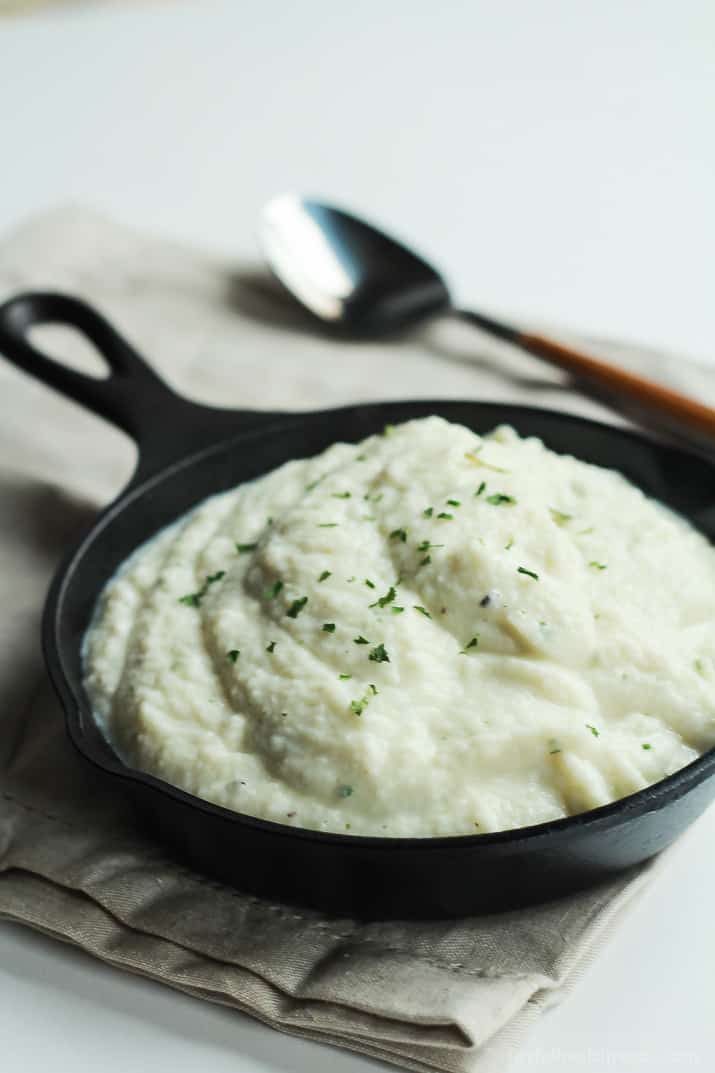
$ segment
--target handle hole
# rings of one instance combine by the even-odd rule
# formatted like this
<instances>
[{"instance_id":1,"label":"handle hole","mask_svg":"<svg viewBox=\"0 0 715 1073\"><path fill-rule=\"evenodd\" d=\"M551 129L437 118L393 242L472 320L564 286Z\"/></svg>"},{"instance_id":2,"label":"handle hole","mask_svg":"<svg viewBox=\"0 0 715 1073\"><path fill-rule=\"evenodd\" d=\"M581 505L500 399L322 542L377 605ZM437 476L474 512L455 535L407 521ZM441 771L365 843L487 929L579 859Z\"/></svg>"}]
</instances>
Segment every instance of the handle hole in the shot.
<instances>
[{"instance_id":1,"label":"handle hole","mask_svg":"<svg viewBox=\"0 0 715 1073\"><path fill-rule=\"evenodd\" d=\"M77 371L97 380L109 379L109 371L106 362L99 352L81 331L64 324L45 323L31 327L28 333L29 341L45 355Z\"/></svg>"}]
</instances>

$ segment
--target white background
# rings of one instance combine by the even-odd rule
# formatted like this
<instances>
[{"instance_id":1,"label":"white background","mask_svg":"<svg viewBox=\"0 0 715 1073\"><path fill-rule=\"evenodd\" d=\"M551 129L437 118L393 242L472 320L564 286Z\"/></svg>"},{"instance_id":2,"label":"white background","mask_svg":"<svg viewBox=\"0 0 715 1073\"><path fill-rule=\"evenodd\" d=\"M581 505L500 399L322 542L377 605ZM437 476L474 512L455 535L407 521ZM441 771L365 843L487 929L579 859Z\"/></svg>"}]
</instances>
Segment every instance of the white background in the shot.
<instances>
[{"instance_id":1,"label":"white background","mask_svg":"<svg viewBox=\"0 0 715 1073\"><path fill-rule=\"evenodd\" d=\"M711 0L522 0L405 0L202 1L191 4L83 5L31 17L0 20L0 231L39 210L66 201L89 203L128 222L247 257L253 254L257 211L267 197L286 188L328 195L382 221L435 255L464 301L489 311L513 310L715 361L715 7ZM281 1036L242 1017L113 971L40 937L3 924L0 928L0 1039L4 1070L123 1073L129 1068L212 1073L357 1073L382 1067L361 1058ZM535 1027L512 1069L617 1073L710 1070L713 1062L715 814L712 810L679 848L666 875L647 895L571 996Z\"/></svg>"}]
</instances>

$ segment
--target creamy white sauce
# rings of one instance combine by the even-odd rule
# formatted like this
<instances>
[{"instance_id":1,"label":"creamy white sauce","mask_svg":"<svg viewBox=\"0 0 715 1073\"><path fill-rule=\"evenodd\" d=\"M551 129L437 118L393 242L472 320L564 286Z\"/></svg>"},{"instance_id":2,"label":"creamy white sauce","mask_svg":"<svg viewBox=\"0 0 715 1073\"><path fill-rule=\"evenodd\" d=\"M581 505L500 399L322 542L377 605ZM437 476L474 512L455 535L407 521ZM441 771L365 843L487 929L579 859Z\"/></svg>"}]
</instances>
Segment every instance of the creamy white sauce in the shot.
<instances>
[{"instance_id":1,"label":"creamy white sauce","mask_svg":"<svg viewBox=\"0 0 715 1073\"><path fill-rule=\"evenodd\" d=\"M615 473L555 453L503 426L482 439L466 428L433 417L412 421L357 445L336 444L315 458L288 463L264 477L206 501L136 553L103 592L85 644L85 687L108 736L126 761L207 800L242 812L301 827L362 834L428 836L500 831L571 815L632 793L680 768L715 744L715 552L703 536Z\"/></svg>"}]
</instances>

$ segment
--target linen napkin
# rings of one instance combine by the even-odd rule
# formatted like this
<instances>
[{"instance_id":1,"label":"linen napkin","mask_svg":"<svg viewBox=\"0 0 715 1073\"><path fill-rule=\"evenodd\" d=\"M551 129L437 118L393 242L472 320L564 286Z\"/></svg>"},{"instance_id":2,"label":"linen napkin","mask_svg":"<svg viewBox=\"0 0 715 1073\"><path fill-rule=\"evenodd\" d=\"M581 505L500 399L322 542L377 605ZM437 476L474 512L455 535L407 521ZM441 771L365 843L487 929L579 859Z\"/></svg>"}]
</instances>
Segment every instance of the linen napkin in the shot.
<instances>
[{"instance_id":1,"label":"linen napkin","mask_svg":"<svg viewBox=\"0 0 715 1073\"><path fill-rule=\"evenodd\" d=\"M524 910L451 921L362 923L250 897L191 871L145 834L126 806L79 760L65 739L61 712L43 672L39 648L39 615L47 581L61 554L130 475L134 449L121 433L0 361L0 573L4 610L0 623L0 915L76 945L109 963L258 1017L279 1030L345 1047L416 1071L500 1072L531 1020L575 981L581 968L600 948L625 907L662 866L663 858L590 891ZM95 302L179 390L205 402L243 407L299 409L405 396L525 400L612 420L622 419L576 393L560 373L456 323L442 323L390 344L336 342L319 336L260 274L160 239L140 236L84 210L70 209L43 216L0 243L0 300L24 288L63 289ZM639 349L600 342L600 352L715 402L715 377L709 371ZM46 347L89 369L86 349L56 329L43 329Z\"/></svg>"}]
</instances>

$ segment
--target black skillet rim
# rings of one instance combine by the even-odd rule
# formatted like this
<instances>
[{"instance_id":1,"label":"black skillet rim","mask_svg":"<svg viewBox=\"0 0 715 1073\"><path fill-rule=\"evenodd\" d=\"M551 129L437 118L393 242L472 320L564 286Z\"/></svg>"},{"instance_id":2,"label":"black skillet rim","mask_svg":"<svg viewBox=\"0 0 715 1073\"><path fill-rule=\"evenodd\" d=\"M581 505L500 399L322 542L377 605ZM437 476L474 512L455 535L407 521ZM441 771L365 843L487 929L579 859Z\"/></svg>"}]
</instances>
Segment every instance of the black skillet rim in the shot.
<instances>
[{"instance_id":1,"label":"black skillet rim","mask_svg":"<svg viewBox=\"0 0 715 1073\"><path fill-rule=\"evenodd\" d=\"M238 812L205 800L142 770L128 766L114 750L112 764L94 755L84 737L81 725L83 714L97 722L87 699L77 695L65 673L54 624L60 622L64 592L86 548L134 496L143 495L153 483L163 480L169 473L193 464L198 458L226 448L228 444L266 434L266 424L223 437L205 448L190 453L135 484L135 477L123 492L102 511L78 546L70 551L57 569L48 592L43 613L42 634L44 658L53 684L61 697L68 736L79 753L96 768L116 778L141 785L222 820L281 838L387 852L433 851L487 847L566 838L578 828L616 828L634 816L658 810L664 798L676 799L715 774L715 747L663 779L611 803L570 816L523 827L481 834L410 837L398 837L349 834L296 827ZM429 410L447 405L475 403L501 409L508 408L533 417L554 417L580 426L587 425L627 441L650 444L713 464L711 459L659 441L639 431L556 410L497 401L416 399L412 400L389 400L367 404L379 410L416 404ZM366 405L338 407L324 411L265 414L267 423L307 419L322 414L333 416L354 411Z\"/></svg>"}]
</instances>

